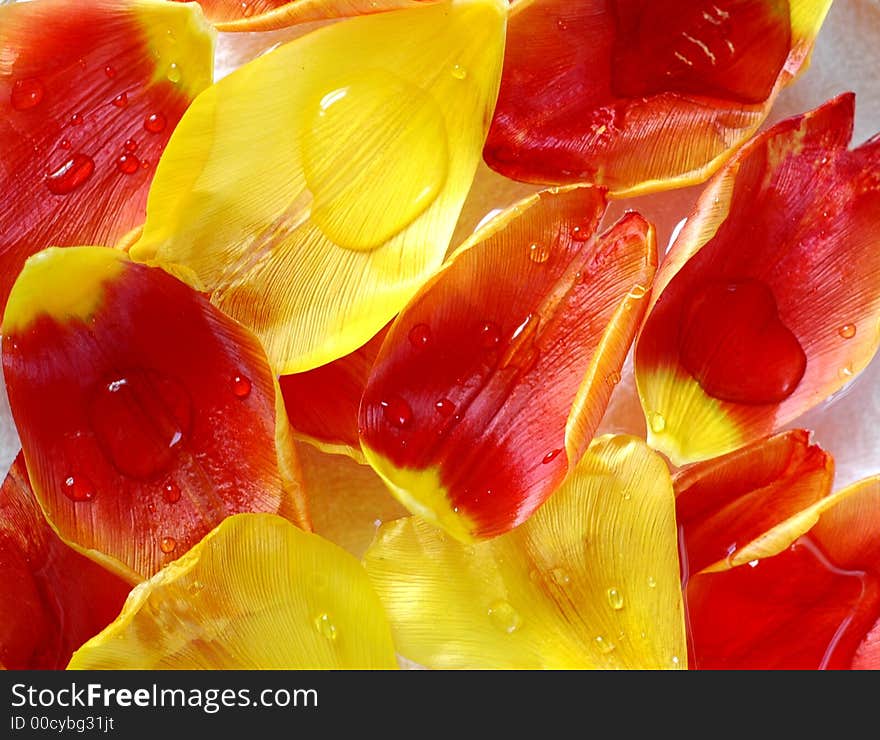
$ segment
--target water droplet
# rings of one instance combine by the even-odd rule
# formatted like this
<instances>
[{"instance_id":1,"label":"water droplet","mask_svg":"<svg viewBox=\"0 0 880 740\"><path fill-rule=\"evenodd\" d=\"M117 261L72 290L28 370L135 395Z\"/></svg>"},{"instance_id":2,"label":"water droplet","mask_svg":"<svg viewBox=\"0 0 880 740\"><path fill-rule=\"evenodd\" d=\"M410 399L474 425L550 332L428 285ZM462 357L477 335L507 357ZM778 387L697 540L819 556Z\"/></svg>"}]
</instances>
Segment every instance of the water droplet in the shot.
<instances>
[{"instance_id":1,"label":"water droplet","mask_svg":"<svg viewBox=\"0 0 880 740\"><path fill-rule=\"evenodd\" d=\"M160 133L165 129L167 122L166 117L161 113L153 113L146 117L143 125L145 130L152 133Z\"/></svg>"},{"instance_id":2,"label":"water droplet","mask_svg":"<svg viewBox=\"0 0 880 740\"><path fill-rule=\"evenodd\" d=\"M542 460L542 464L547 464L554 460L562 451L560 447L545 454Z\"/></svg>"},{"instance_id":3,"label":"water droplet","mask_svg":"<svg viewBox=\"0 0 880 740\"><path fill-rule=\"evenodd\" d=\"M62 165L46 176L45 183L51 193L58 195L68 194L82 185L92 174L94 170L94 162L91 157L80 153L74 153Z\"/></svg>"},{"instance_id":4,"label":"water droplet","mask_svg":"<svg viewBox=\"0 0 880 740\"><path fill-rule=\"evenodd\" d=\"M851 366L847 365L839 369L839 376L844 379L852 378L854 374Z\"/></svg>"},{"instance_id":5,"label":"water droplet","mask_svg":"<svg viewBox=\"0 0 880 740\"><path fill-rule=\"evenodd\" d=\"M537 264L542 264L548 261L551 249L546 244L531 243L528 248L529 250L528 254L531 261Z\"/></svg>"},{"instance_id":6,"label":"water droplet","mask_svg":"<svg viewBox=\"0 0 880 740\"><path fill-rule=\"evenodd\" d=\"M149 169L151 163L147 160L142 160L141 165L142 169L145 169L143 170Z\"/></svg>"},{"instance_id":7,"label":"water droplet","mask_svg":"<svg viewBox=\"0 0 880 740\"><path fill-rule=\"evenodd\" d=\"M570 575L563 568L557 567L550 570L551 577L555 583L561 586L569 585L570 581Z\"/></svg>"},{"instance_id":8,"label":"water droplet","mask_svg":"<svg viewBox=\"0 0 880 740\"><path fill-rule=\"evenodd\" d=\"M247 377L240 374L235 374L232 379L232 391L235 396L240 399L244 399L250 395L252 387L252 381Z\"/></svg>"},{"instance_id":9,"label":"water droplet","mask_svg":"<svg viewBox=\"0 0 880 740\"><path fill-rule=\"evenodd\" d=\"M84 121L82 115L78 113L73 113L70 119L71 125L76 126L82 125Z\"/></svg>"},{"instance_id":10,"label":"water droplet","mask_svg":"<svg viewBox=\"0 0 880 740\"><path fill-rule=\"evenodd\" d=\"M562 31L566 31L568 27L568 26L564 19L560 18L557 18L556 23L558 30Z\"/></svg>"},{"instance_id":11,"label":"water droplet","mask_svg":"<svg viewBox=\"0 0 880 740\"><path fill-rule=\"evenodd\" d=\"M838 333L841 337L845 339L849 339L853 338L856 334L856 326L853 324L847 324L839 327Z\"/></svg>"},{"instance_id":12,"label":"water droplet","mask_svg":"<svg viewBox=\"0 0 880 740\"><path fill-rule=\"evenodd\" d=\"M654 589L652 588L656 588L657 583L655 578L652 576L648 576L647 580L647 584L649 588Z\"/></svg>"},{"instance_id":13,"label":"water droplet","mask_svg":"<svg viewBox=\"0 0 880 740\"><path fill-rule=\"evenodd\" d=\"M611 385L616 385L621 382L621 377L620 373L616 371L613 371L606 376L607 382Z\"/></svg>"},{"instance_id":14,"label":"water droplet","mask_svg":"<svg viewBox=\"0 0 880 740\"><path fill-rule=\"evenodd\" d=\"M662 433L666 427L666 421L664 416L660 413L655 411L651 413L649 421L651 430L656 434Z\"/></svg>"},{"instance_id":15,"label":"water droplet","mask_svg":"<svg viewBox=\"0 0 880 740\"><path fill-rule=\"evenodd\" d=\"M127 94L123 92L115 97L112 101L113 105L118 108L125 108L128 103L128 99Z\"/></svg>"},{"instance_id":16,"label":"water droplet","mask_svg":"<svg viewBox=\"0 0 880 740\"><path fill-rule=\"evenodd\" d=\"M69 140L65 138L59 142L59 146L64 149L68 150L71 148L71 144Z\"/></svg>"},{"instance_id":17,"label":"water droplet","mask_svg":"<svg viewBox=\"0 0 880 740\"><path fill-rule=\"evenodd\" d=\"M253 9L248 2L241 2L241 12L244 17L250 17L253 13Z\"/></svg>"},{"instance_id":18,"label":"water droplet","mask_svg":"<svg viewBox=\"0 0 880 740\"><path fill-rule=\"evenodd\" d=\"M138 144L135 139L129 138L124 143L124 149L129 152L133 152L137 150Z\"/></svg>"},{"instance_id":19,"label":"water droplet","mask_svg":"<svg viewBox=\"0 0 880 740\"><path fill-rule=\"evenodd\" d=\"M10 101L12 108L18 111L23 111L32 109L39 105L43 98L45 93L45 89L43 85L39 80L32 78L18 80L13 84L10 96Z\"/></svg>"},{"instance_id":20,"label":"water droplet","mask_svg":"<svg viewBox=\"0 0 880 740\"><path fill-rule=\"evenodd\" d=\"M591 233L587 228L583 226L577 225L572 228L570 234L572 239L576 241L586 241L590 239Z\"/></svg>"},{"instance_id":21,"label":"water droplet","mask_svg":"<svg viewBox=\"0 0 880 740\"><path fill-rule=\"evenodd\" d=\"M518 611L506 600L498 600L489 605L487 613L492 624L500 631L507 634L511 634L518 630L522 624L522 618Z\"/></svg>"},{"instance_id":22,"label":"water droplet","mask_svg":"<svg viewBox=\"0 0 880 740\"><path fill-rule=\"evenodd\" d=\"M181 73L179 68L176 63L172 63L167 67L166 77L171 83L176 84L180 82L181 78Z\"/></svg>"},{"instance_id":23,"label":"water droplet","mask_svg":"<svg viewBox=\"0 0 880 740\"><path fill-rule=\"evenodd\" d=\"M486 349L491 349L497 347L501 340L501 332L499 327L495 322L488 321L481 324L478 332L481 346Z\"/></svg>"},{"instance_id":24,"label":"water droplet","mask_svg":"<svg viewBox=\"0 0 880 740\"><path fill-rule=\"evenodd\" d=\"M409 340L413 347L417 349L421 349L427 346L431 340L431 331L429 325L422 323L420 323L413 326L409 333Z\"/></svg>"},{"instance_id":25,"label":"water droplet","mask_svg":"<svg viewBox=\"0 0 880 740\"><path fill-rule=\"evenodd\" d=\"M408 403L398 395L388 400L384 400L380 402L385 419L394 426L400 427L404 427L410 422L412 415L412 411Z\"/></svg>"},{"instance_id":26,"label":"water droplet","mask_svg":"<svg viewBox=\"0 0 880 740\"><path fill-rule=\"evenodd\" d=\"M116 161L116 167L119 172L123 174L130 175L137 171L140 165L139 159L133 154L127 153L119 156Z\"/></svg>"},{"instance_id":27,"label":"water droplet","mask_svg":"<svg viewBox=\"0 0 880 740\"><path fill-rule=\"evenodd\" d=\"M64 479L62 489L65 496L72 501L77 502L91 501L95 495L94 487L91 481L85 476L77 474L71 475Z\"/></svg>"},{"instance_id":28,"label":"water droplet","mask_svg":"<svg viewBox=\"0 0 880 740\"><path fill-rule=\"evenodd\" d=\"M316 628L321 635L328 640L333 641L337 638L337 629L330 617L327 613L321 613L315 618L314 623Z\"/></svg>"},{"instance_id":29,"label":"water droplet","mask_svg":"<svg viewBox=\"0 0 880 740\"><path fill-rule=\"evenodd\" d=\"M616 647L613 642L612 642L600 634L594 638L594 642L602 654L607 654L613 651Z\"/></svg>"},{"instance_id":30,"label":"water droplet","mask_svg":"<svg viewBox=\"0 0 880 740\"><path fill-rule=\"evenodd\" d=\"M194 580L188 585L187 589L189 593L194 595L199 593L205 588L205 584L199 580Z\"/></svg>"},{"instance_id":31,"label":"water droplet","mask_svg":"<svg viewBox=\"0 0 880 740\"><path fill-rule=\"evenodd\" d=\"M113 79L116 75L116 71L114 67L110 65L106 65L104 69L105 75L109 78Z\"/></svg>"},{"instance_id":32,"label":"water droplet","mask_svg":"<svg viewBox=\"0 0 880 740\"><path fill-rule=\"evenodd\" d=\"M648 288L640 284L635 284L629 292L629 297L636 299L640 299L644 297L648 292Z\"/></svg>"},{"instance_id":33,"label":"water droplet","mask_svg":"<svg viewBox=\"0 0 880 740\"><path fill-rule=\"evenodd\" d=\"M624 598L620 591L614 587L610 587L607 591L608 602L612 609L617 610L621 610L624 605Z\"/></svg>"},{"instance_id":34,"label":"water droplet","mask_svg":"<svg viewBox=\"0 0 880 740\"><path fill-rule=\"evenodd\" d=\"M170 503L175 503L181 499L181 489L173 480L169 479L163 484L163 498Z\"/></svg>"},{"instance_id":35,"label":"water droplet","mask_svg":"<svg viewBox=\"0 0 880 740\"><path fill-rule=\"evenodd\" d=\"M680 658L677 656L673 655L671 659L672 664L677 666L680 662Z\"/></svg>"},{"instance_id":36,"label":"water droplet","mask_svg":"<svg viewBox=\"0 0 880 740\"><path fill-rule=\"evenodd\" d=\"M188 436L192 423L192 400L185 387L178 381L152 369L132 369L96 385L90 393L89 419L97 441L104 455L123 474L140 480L149 480L172 467Z\"/></svg>"},{"instance_id":37,"label":"water droplet","mask_svg":"<svg viewBox=\"0 0 880 740\"><path fill-rule=\"evenodd\" d=\"M175 538L168 536L161 538L160 544L160 548L162 552L168 554L174 551L177 545Z\"/></svg>"},{"instance_id":38,"label":"water droplet","mask_svg":"<svg viewBox=\"0 0 880 740\"><path fill-rule=\"evenodd\" d=\"M435 402L435 411L445 418L452 415L456 407L449 399L443 398Z\"/></svg>"},{"instance_id":39,"label":"water droplet","mask_svg":"<svg viewBox=\"0 0 880 740\"><path fill-rule=\"evenodd\" d=\"M454 78L460 80L464 80L467 76L467 70L459 64L454 64L451 69L451 73Z\"/></svg>"}]
</instances>

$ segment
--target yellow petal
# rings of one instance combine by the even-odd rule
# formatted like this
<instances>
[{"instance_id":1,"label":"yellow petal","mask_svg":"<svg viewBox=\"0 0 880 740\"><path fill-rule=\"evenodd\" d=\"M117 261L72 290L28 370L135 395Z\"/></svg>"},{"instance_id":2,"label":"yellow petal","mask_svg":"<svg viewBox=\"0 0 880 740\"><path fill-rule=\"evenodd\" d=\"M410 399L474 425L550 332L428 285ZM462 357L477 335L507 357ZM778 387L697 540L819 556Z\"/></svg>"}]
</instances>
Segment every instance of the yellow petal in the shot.
<instances>
[{"instance_id":1,"label":"yellow petal","mask_svg":"<svg viewBox=\"0 0 880 740\"><path fill-rule=\"evenodd\" d=\"M212 302L259 334L278 373L300 372L325 364L361 346L397 313L424 280L440 266L476 168L497 93L505 37L507 6L502 0L451 0L416 8L348 19L319 29L250 62L200 95L179 124L158 166L149 197L144 233L130 251L133 259L159 265L211 294Z\"/></svg>"},{"instance_id":2,"label":"yellow petal","mask_svg":"<svg viewBox=\"0 0 880 740\"><path fill-rule=\"evenodd\" d=\"M597 438L565 484L528 521L510 533L472 545L465 545L415 517L384 524L365 558L366 569L389 614L399 653L419 664L436 668L505 669L571 668L634 669L683 668L687 665L672 485L666 464L638 438L621 435Z\"/></svg>"},{"instance_id":3,"label":"yellow petal","mask_svg":"<svg viewBox=\"0 0 880 740\"><path fill-rule=\"evenodd\" d=\"M118 619L74 653L68 668L73 669L391 669L397 667L388 622L364 572L357 560L321 537L307 533L282 518L271 514L244 514L228 517L193 549L132 591Z\"/></svg>"}]
</instances>

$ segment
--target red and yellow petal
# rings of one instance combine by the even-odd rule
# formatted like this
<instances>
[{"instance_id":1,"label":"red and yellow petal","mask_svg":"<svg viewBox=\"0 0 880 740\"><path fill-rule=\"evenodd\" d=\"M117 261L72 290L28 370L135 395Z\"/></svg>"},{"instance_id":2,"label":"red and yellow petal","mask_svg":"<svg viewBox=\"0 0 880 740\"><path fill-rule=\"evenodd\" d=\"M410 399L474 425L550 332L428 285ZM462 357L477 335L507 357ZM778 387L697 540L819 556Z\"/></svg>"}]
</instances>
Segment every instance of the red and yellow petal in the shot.
<instances>
[{"instance_id":1,"label":"red and yellow petal","mask_svg":"<svg viewBox=\"0 0 880 740\"><path fill-rule=\"evenodd\" d=\"M434 279L424 286L392 324L372 371L360 408L361 446L365 456L406 507L463 540L498 535L523 522L555 490L586 449L601 418L643 314L656 263L653 229L637 214L631 212L598 237L595 231L606 209L603 190L573 187L541 192L513 206L473 236Z\"/></svg>"},{"instance_id":2,"label":"red and yellow petal","mask_svg":"<svg viewBox=\"0 0 880 740\"><path fill-rule=\"evenodd\" d=\"M675 532L674 498L668 469L662 459L637 438L622 435L597 438L561 488L524 525L500 537L470 545L462 544L415 516L383 525L365 558L366 570L388 613L399 654L429 668L502 669L673 669L686 667L685 632Z\"/></svg>"},{"instance_id":3,"label":"red and yellow petal","mask_svg":"<svg viewBox=\"0 0 880 740\"><path fill-rule=\"evenodd\" d=\"M345 356L312 370L279 377L279 385L294 435L326 452L345 454L362 463L366 463L360 448L358 429L358 410L371 370L387 332L387 325L363 346Z\"/></svg>"},{"instance_id":4,"label":"red and yellow petal","mask_svg":"<svg viewBox=\"0 0 880 740\"><path fill-rule=\"evenodd\" d=\"M189 552L134 589L118 619L76 651L67 668L75 670L207 670L396 669L397 664L388 621L360 563L353 556L315 534L304 532L279 516L255 513L229 516Z\"/></svg>"},{"instance_id":5,"label":"red and yellow petal","mask_svg":"<svg viewBox=\"0 0 880 740\"><path fill-rule=\"evenodd\" d=\"M160 163L150 193L144 234L131 249L133 259L165 268L211 296L213 303L257 333L279 375L310 370L350 353L373 337L441 264L478 162L499 82L508 8L504 0L452 0L408 9L341 20L287 43L241 67L201 94L177 128Z\"/></svg>"},{"instance_id":6,"label":"red and yellow petal","mask_svg":"<svg viewBox=\"0 0 880 740\"><path fill-rule=\"evenodd\" d=\"M101 246L45 250L29 258L10 295L3 322L3 368L11 407L35 495L53 527L66 542L135 582L186 551L229 514L244 511L278 512L307 527L307 517L297 477L298 470L276 381L257 339L189 288L161 270L130 262L123 252Z\"/></svg>"},{"instance_id":7,"label":"red and yellow petal","mask_svg":"<svg viewBox=\"0 0 880 740\"><path fill-rule=\"evenodd\" d=\"M130 588L126 582L75 551L62 542L46 521L33 495L22 456L18 454L0 490L0 666L12 670L50 670L62 668L67 664L74 650L113 621L121 610Z\"/></svg>"},{"instance_id":8,"label":"red and yellow petal","mask_svg":"<svg viewBox=\"0 0 880 740\"><path fill-rule=\"evenodd\" d=\"M438 2L438 0L234 0L197 0L207 16L218 30L226 32L248 32L273 30L305 22L382 12L416 7L427 2ZM181 3L190 0L176 0Z\"/></svg>"},{"instance_id":9,"label":"red and yellow petal","mask_svg":"<svg viewBox=\"0 0 880 740\"><path fill-rule=\"evenodd\" d=\"M879 668L876 625L880 619L880 479L874 478L857 483L827 498L814 527L777 555L717 573L704 573L691 578L686 587L691 667L706 669L816 669Z\"/></svg>"},{"instance_id":10,"label":"red and yellow petal","mask_svg":"<svg viewBox=\"0 0 880 740\"><path fill-rule=\"evenodd\" d=\"M44 247L86 244L111 245L144 221L148 187L156 164L175 125L195 95L212 82L213 32L195 4L183 5L147 0L122 3L100 0L83 4L69 0L43 0L0 6L0 192L4 193L0 222L0 310L26 258Z\"/></svg>"},{"instance_id":11,"label":"red and yellow petal","mask_svg":"<svg viewBox=\"0 0 880 740\"><path fill-rule=\"evenodd\" d=\"M522 181L557 184L590 181L620 195L630 195L705 181L761 125L780 89L802 68L832 0L646 0L526 0L513 5L500 95L483 155L488 165L502 174Z\"/></svg>"},{"instance_id":12,"label":"red and yellow petal","mask_svg":"<svg viewBox=\"0 0 880 740\"><path fill-rule=\"evenodd\" d=\"M677 521L688 574L721 570L773 555L787 547L795 537L810 529L818 517L818 508L813 506L830 495L834 473L833 458L819 446L811 443L809 433L804 430L793 430L764 439L727 455L685 468L674 477Z\"/></svg>"},{"instance_id":13,"label":"red and yellow petal","mask_svg":"<svg viewBox=\"0 0 880 740\"><path fill-rule=\"evenodd\" d=\"M853 150L847 149L852 130L854 97L847 93L806 114L784 121L756 138L732 159L708 186L668 254L658 275L651 309L636 345L635 364L638 389L649 428L649 443L678 465L719 455L774 432L845 385L867 366L880 344L880 144L878 137Z\"/></svg>"}]
</instances>

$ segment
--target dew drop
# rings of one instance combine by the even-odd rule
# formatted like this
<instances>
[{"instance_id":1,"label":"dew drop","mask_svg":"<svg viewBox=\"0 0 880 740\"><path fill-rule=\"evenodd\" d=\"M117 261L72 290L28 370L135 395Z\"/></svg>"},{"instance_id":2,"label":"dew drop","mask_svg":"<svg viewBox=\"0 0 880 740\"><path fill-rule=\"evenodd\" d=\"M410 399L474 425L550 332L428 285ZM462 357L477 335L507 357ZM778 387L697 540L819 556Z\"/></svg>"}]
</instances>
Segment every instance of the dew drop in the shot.
<instances>
[{"instance_id":1,"label":"dew drop","mask_svg":"<svg viewBox=\"0 0 880 740\"><path fill-rule=\"evenodd\" d=\"M656 584L656 579L652 576L648 576L647 580L647 584L649 588L653 589L656 588L657 582Z\"/></svg>"},{"instance_id":2,"label":"dew drop","mask_svg":"<svg viewBox=\"0 0 880 740\"><path fill-rule=\"evenodd\" d=\"M165 129L167 122L166 117L161 113L152 113L145 118L143 126L146 131L153 133L160 133Z\"/></svg>"},{"instance_id":3,"label":"dew drop","mask_svg":"<svg viewBox=\"0 0 880 740\"><path fill-rule=\"evenodd\" d=\"M241 12L244 17L250 17L253 13L253 9L248 2L241 2Z\"/></svg>"},{"instance_id":4,"label":"dew drop","mask_svg":"<svg viewBox=\"0 0 880 740\"><path fill-rule=\"evenodd\" d=\"M532 243L529 246L528 256L533 263L542 264L547 262L550 256L550 249L546 244Z\"/></svg>"},{"instance_id":5,"label":"dew drop","mask_svg":"<svg viewBox=\"0 0 880 740\"><path fill-rule=\"evenodd\" d=\"M106 65L104 69L105 75L109 78L113 79L116 75L116 71L114 67L110 65Z\"/></svg>"},{"instance_id":6,"label":"dew drop","mask_svg":"<svg viewBox=\"0 0 880 740\"><path fill-rule=\"evenodd\" d=\"M417 349L422 349L431 343L431 331L429 325L420 322L412 327L408 335L410 343Z\"/></svg>"},{"instance_id":7,"label":"dew drop","mask_svg":"<svg viewBox=\"0 0 880 740\"><path fill-rule=\"evenodd\" d=\"M648 288L640 284L635 284L629 292L629 297L636 299L640 299L644 297L648 292Z\"/></svg>"},{"instance_id":8,"label":"dew drop","mask_svg":"<svg viewBox=\"0 0 880 740\"><path fill-rule=\"evenodd\" d=\"M839 371L839 376L843 379L848 379L852 378L854 374L851 365L843 366Z\"/></svg>"},{"instance_id":9,"label":"dew drop","mask_svg":"<svg viewBox=\"0 0 880 740\"><path fill-rule=\"evenodd\" d=\"M673 655L671 659L672 664L677 666L680 662L680 658L678 656L674 655Z\"/></svg>"},{"instance_id":10,"label":"dew drop","mask_svg":"<svg viewBox=\"0 0 880 740\"><path fill-rule=\"evenodd\" d=\"M616 646L608 639L601 635L597 635L594 639L594 642L600 651L600 652L604 654L608 654L614 650Z\"/></svg>"},{"instance_id":11,"label":"dew drop","mask_svg":"<svg viewBox=\"0 0 880 740\"><path fill-rule=\"evenodd\" d=\"M561 586L569 585L571 579L567 571L559 567L555 568L551 569L550 573L551 577L555 583Z\"/></svg>"},{"instance_id":12,"label":"dew drop","mask_svg":"<svg viewBox=\"0 0 880 740\"><path fill-rule=\"evenodd\" d=\"M115 97L112 101L113 105L118 108L125 108L128 103L128 99L127 94L123 92Z\"/></svg>"},{"instance_id":13,"label":"dew drop","mask_svg":"<svg viewBox=\"0 0 880 740\"><path fill-rule=\"evenodd\" d=\"M607 591L608 602L612 609L617 610L621 610L624 605L624 598L620 591L615 587L610 587Z\"/></svg>"},{"instance_id":14,"label":"dew drop","mask_svg":"<svg viewBox=\"0 0 880 740\"><path fill-rule=\"evenodd\" d=\"M45 93L45 89L43 85L39 80L32 78L18 80L13 84L10 96L10 101L12 108L18 111L23 111L32 109L39 105L43 98Z\"/></svg>"},{"instance_id":15,"label":"dew drop","mask_svg":"<svg viewBox=\"0 0 880 740\"><path fill-rule=\"evenodd\" d=\"M119 156L116 161L116 167L119 172L123 174L130 175L137 171L140 166L140 160L133 154L127 153Z\"/></svg>"},{"instance_id":16,"label":"dew drop","mask_svg":"<svg viewBox=\"0 0 880 740\"><path fill-rule=\"evenodd\" d=\"M133 152L137 150L138 144L135 139L129 138L124 143L124 149L129 152Z\"/></svg>"},{"instance_id":17,"label":"dew drop","mask_svg":"<svg viewBox=\"0 0 880 740\"><path fill-rule=\"evenodd\" d=\"M174 551L177 545L175 538L168 536L161 538L160 544L160 548L162 552L168 554Z\"/></svg>"},{"instance_id":18,"label":"dew drop","mask_svg":"<svg viewBox=\"0 0 880 740\"><path fill-rule=\"evenodd\" d=\"M64 149L68 150L71 148L71 144L69 140L65 138L59 142L59 146Z\"/></svg>"},{"instance_id":19,"label":"dew drop","mask_svg":"<svg viewBox=\"0 0 880 740\"><path fill-rule=\"evenodd\" d=\"M487 321L481 324L478 332L481 346L486 349L491 349L496 347L500 344L501 338L501 332L499 327L495 322Z\"/></svg>"},{"instance_id":20,"label":"dew drop","mask_svg":"<svg viewBox=\"0 0 880 740\"><path fill-rule=\"evenodd\" d=\"M621 377L620 373L616 371L613 371L606 376L607 382L611 385L616 385L620 383Z\"/></svg>"},{"instance_id":21,"label":"dew drop","mask_svg":"<svg viewBox=\"0 0 880 740\"><path fill-rule=\"evenodd\" d=\"M487 614L494 627L505 634L511 634L517 631L522 625L522 617L519 613L510 603L505 600L496 600L488 608Z\"/></svg>"},{"instance_id":22,"label":"dew drop","mask_svg":"<svg viewBox=\"0 0 880 740\"><path fill-rule=\"evenodd\" d=\"M181 489L173 480L169 479L164 483L162 493L164 500L170 503L175 503L181 499Z\"/></svg>"},{"instance_id":23,"label":"dew drop","mask_svg":"<svg viewBox=\"0 0 880 740\"><path fill-rule=\"evenodd\" d=\"M464 80L467 76L467 70L462 66L458 64L454 64L451 69L451 73L454 78L458 80Z\"/></svg>"},{"instance_id":24,"label":"dew drop","mask_svg":"<svg viewBox=\"0 0 880 740\"><path fill-rule=\"evenodd\" d=\"M560 18L559 17L556 21L556 25L559 31L566 31L568 28L568 26L564 19Z\"/></svg>"},{"instance_id":25,"label":"dew drop","mask_svg":"<svg viewBox=\"0 0 880 740\"><path fill-rule=\"evenodd\" d=\"M561 448L557 448L546 453L542 460L542 464L547 464L554 460L561 452L562 450Z\"/></svg>"},{"instance_id":26,"label":"dew drop","mask_svg":"<svg viewBox=\"0 0 880 740\"><path fill-rule=\"evenodd\" d=\"M84 121L82 115L78 113L73 113L70 119L71 125L76 126L82 125Z\"/></svg>"},{"instance_id":27,"label":"dew drop","mask_svg":"<svg viewBox=\"0 0 880 740\"><path fill-rule=\"evenodd\" d=\"M65 195L80 187L93 173L95 165L91 157L80 153L74 153L62 165L46 176L45 183L50 192L57 195Z\"/></svg>"},{"instance_id":28,"label":"dew drop","mask_svg":"<svg viewBox=\"0 0 880 740\"><path fill-rule=\"evenodd\" d=\"M853 338L856 334L856 326L853 324L847 324L840 327L838 331L839 336L845 339L849 339Z\"/></svg>"},{"instance_id":29,"label":"dew drop","mask_svg":"<svg viewBox=\"0 0 880 740\"><path fill-rule=\"evenodd\" d=\"M69 476L64 479L62 489L65 496L72 501L77 502L92 501L95 495L94 485L86 476L75 474Z\"/></svg>"},{"instance_id":30,"label":"dew drop","mask_svg":"<svg viewBox=\"0 0 880 740\"><path fill-rule=\"evenodd\" d=\"M666 427L666 421L664 416L660 413L655 411L651 413L649 422L652 431L656 434L662 433Z\"/></svg>"},{"instance_id":31,"label":"dew drop","mask_svg":"<svg viewBox=\"0 0 880 740\"><path fill-rule=\"evenodd\" d=\"M577 225L572 228L570 232L571 238L575 241L588 241L591 235L588 229L583 226Z\"/></svg>"},{"instance_id":32,"label":"dew drop","mask_svg":"<svg viewBox=\"0 0 880 740\"><path fill-rule=\"evenodd\" d=\"M232 391L235 396L240 399L244 399L250 395L252 388L252 381L247 377L240 374L235 374L232 379Z\"/></svg>"},{"instance_id":33,"label":"dew drop","mask_svg":"<svg viewBox=\"0 0 880 740\"><path fill-rule=\"evenodd\" d=\"M194 580L188 585L187 589L189 593L194 595L199 593L205 588L205 584L199 580Z\"/></svg>"},{"instance_id":34,"label":"dew drop","mask_svg":"<svg viewBox=\"0 0 880 740\"><path fill-rule=\"evenodd\" d=\"M315 616L314 623L317 630L323 637L333 642L337 637L337 629L335 625L328 614L325 612Z\"/></svg>"},{"instance_id":35,"label":"dew drop","mask_svg":"<svg viewBox=\"0 0 880 740\"><path fill-rule=\"evenodd\" d=\"M456 407L454 403L444 397L435 402L434 406L437 413L444 417L450 417L454 412Z\"/></svg>"},{"instance_id":36,"label":"dew drop","mask_svg":"<svg viewBox=\"0 0 880 740\"><path fill-rule=\"evenodd\" d=\"M410 422L412 415L412 411L408 403L398 395L388 400L384 400L380 402L385 419L391 424L400 428L404 427Z\"/></svg>"},{"instance_id":37,"label":"dew drop","mask_svg":"<svg viewBox=\"0 0 880 740\"><path fill-rule=\"evenodd\" d=\"M179 68L176 63L172 63L167 67L166 77L171 83L176 84L180 82L181 78L181 73Z\"/></svg>"}]
</instances>

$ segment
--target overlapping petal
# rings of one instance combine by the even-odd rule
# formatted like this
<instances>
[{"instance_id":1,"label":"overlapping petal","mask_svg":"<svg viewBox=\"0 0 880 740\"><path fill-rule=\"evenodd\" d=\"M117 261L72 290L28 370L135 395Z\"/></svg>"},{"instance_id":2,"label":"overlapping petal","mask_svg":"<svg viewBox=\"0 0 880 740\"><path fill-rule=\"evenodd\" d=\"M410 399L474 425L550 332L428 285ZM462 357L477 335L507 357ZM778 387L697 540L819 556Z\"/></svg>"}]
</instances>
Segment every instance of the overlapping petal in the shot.
<instances>
[{"instance_id":1,"label":"overlapping petal","mask_svg":"<svg viewBox=\"0 0 880 740\"><path fill-rule=\"evenodd\" d=\"M226 519L188 553L133 590L118 619L74 653L69 669L239 669L395 669L397 664L388 621L360 563L351 555L315 534L306 533L279 516L267 514L237 514Z\"/></svg>"},{"instance_id":2,"label":"overlapping petal","mask_svg":"<svg viewBox=\"0 0 880 740\"><path fill-rule=\"evenodd\" d=\"M686 589L691 667L706 669L875 669L880 667L877 646L877 625L880 618L880 479L872 478L855 484L824 499L813 511L814 526L799 538L795 531L791 544L776 555L717 573L699 574L688 579Z\"/></svg>"},{"instance_id":3,"label":"overlapping petal","mask_svg":"<svg viewBox=\"0 0 880 740\"><path fill-rule=\"evenodd\" d=\"M83 4L69 0L43 0L0 6L0 192L4 193L0 216L0 308L5 304L8 293L27 256L45 247L85 244L112 244L144 221L148 187L157 161L173 129L194 96L212 82L213 33L195 4L183 5L147 0L124 3L100 0Z\"/></svg>"},{"instance_id":4,"label":"overlapping petal","mask_svg":"<svg viewBox=\"0 0 880 740\"><path fill-rule=\"evenodd\" d=\"M200 96L180 123L159 165L149 198L144 236L131 248L133 259L164 267L211 294L213 303L257 333L279 374L310 370L354 351L382 328L441 263L478 161L498 85L505 37L507 6L502 0L452 0L417 8L343 20L301 37L241 67Z\"/></svg>"},{"instance_id":5,"label":"overlapping petal","mask_svg":"<svg viewBox=\"0 0 880 740\"><path fill-rule=\"evenodd\" d=\"M462 539L495 536L521 523L550 495L585 451L601 418L643 314L656 264L653 228L637 214L629 213L601 235L595 234L605 210L604 192L587 186L544 191L516 204L481 230L454 255L440 274L423 287L392 324L372 371L360 408L361 447L367 460L387 482L406 507Z\"/></svg>"},{"instance_id":6,"label":"overlapping petal","mask_svg":"<svg viewBox=\"0 0 880 740\"><path fill-rule=\"evenodd\" d=\"M225 516L242 511L276 511L308 527L289 430L274 375L256 338L182 283L161 270L133 263L119 250L97 247L48 248L29 258L10 295L3 322L3 367L10 403L34 492L54 529L71 545L134 581L147 577L195 544Z\"/></svg>"},{"instance_id":7,"label":"overlapping petal","mask_svg":"<svg viewBox=\"0 0 880 740\"><path fill-rule=\"evenodd\" d=\"M684 624L675 536L674 496L666 463L637 438L622 435L598 438L563 485L521 528L488 541L465 546L415 516L383 525L365 558L366 569L389 615L399 654L428 667L499 669L577 668L672 669L686 667Z\"/></svg>"},{"instance_id":8,"label":"overlapping petal","mask_svg":"<svg viewBox=\"0 0 880 740\"><path fill-rule=\"evenodd\" d=\"M806 114L786 120L752 140L710 183L668 254L658 275L651 309L636 345L636 380L649 428L649 443L679 464L719 455L773 432L845 385L869 363L880 342L880 240L880 137L849 151L854 99L847 93Z\"/></svg>"},{"instance_id":9,"label":"overlapping petal","mask_svg":"<svg viewBox=\"0 0 880 740\"><path fill-rule=\"evenodd\" d=\"M513 5L501 91L484 153L488 166L511 178L531 182L561 184L583 181L601 185L618 194L632 194L702 182L760 127L778 93L804 65L832 0L596 0L524 0Z\"/></svg>"},{"instance_id":10,"label":"overlapping petal","mask_svg":"<svg viewBox=\"0 0 880 740\"><path fill-rule=\"evenodd\" d=\"M130 588L126 582L65 545L47 523L33 495L22 456L18 454L0 490L0 667L12 670L42 670L64 668L74 650L109 624L120 611Z\"/></svg>"}]
</instances>

